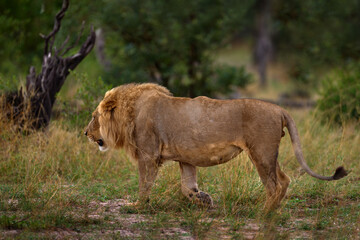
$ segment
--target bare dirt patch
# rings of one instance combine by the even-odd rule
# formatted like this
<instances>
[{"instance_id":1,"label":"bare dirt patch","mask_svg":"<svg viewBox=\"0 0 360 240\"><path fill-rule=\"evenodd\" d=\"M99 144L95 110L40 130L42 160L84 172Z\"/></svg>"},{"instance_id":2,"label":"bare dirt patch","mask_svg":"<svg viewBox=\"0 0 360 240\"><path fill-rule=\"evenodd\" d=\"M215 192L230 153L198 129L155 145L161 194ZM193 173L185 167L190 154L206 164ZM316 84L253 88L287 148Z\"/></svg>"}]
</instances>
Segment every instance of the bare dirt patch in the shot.
<instances>
[{"instance_id":1,"label":"bare dirt patch","mask_svg":"<svg viewBox=\"0 0 360 240\"><path fill-rule=\"evenodd\" d=\"M13 229L5 230L0 230L0 239L10 239L18 237L26 238L29 236L34 236L42 238L61 239L111 239L115 238L126 239L181 239L185 240L202 239L296 239L311 239L317 236L316 234L327 236L327 232L332 230L337 231L340 226L328 226L323 230L319 229L314 231L315 222L313 218L305 216L305 212L300 211L300 213L290 217L282 225L271 219L267 222L266 220L250 219L241 218L230 221L219 217L209 217L209 215L205 215L197 219L195 223L188 219L184 219L182 214L177 215L173 213L161 212L165 220L158 216L158 212L150 212L138 210L128 199L114 199L105 202L95 201L90 202L87 206L82 206L75 210L72 214L81 220L79 224L75 223L70 228L53 228L37 231Z\"/></svg>"}]
</instances>

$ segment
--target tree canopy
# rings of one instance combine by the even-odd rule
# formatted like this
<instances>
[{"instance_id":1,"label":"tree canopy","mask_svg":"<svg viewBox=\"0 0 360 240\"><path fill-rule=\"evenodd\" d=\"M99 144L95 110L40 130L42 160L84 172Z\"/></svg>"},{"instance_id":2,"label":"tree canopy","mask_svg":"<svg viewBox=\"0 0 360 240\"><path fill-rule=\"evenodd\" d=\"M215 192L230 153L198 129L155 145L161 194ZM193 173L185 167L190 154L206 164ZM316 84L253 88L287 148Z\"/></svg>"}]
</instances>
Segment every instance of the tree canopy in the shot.
<instances>
[{"instance_id":1,"label":"tree canopy","mask_svg":"<svg viewBox=\"0 0 360 240\"><path fill-rule=\"evenodd\" d=\"M231 90L231 86L245 86L250 80L250 75L242 68L214 64L213 52L231 42L234 38L255 41L256 13L259 0L236 1L232 0L200 0L187 2L179 0L170 1L162 0L155 1L143 0L112 0L94 1L81 0L70 2L70 8L63 26L66 32L72 32L75 37L79 28L73 24L83 20L103 30L105 38L105 51L111 66L102 73L104 80L115 85L128 82L154 81L169 87L175 94L194 96L202 94L211 95L215 92L225 93ZM272 18L270 25L274 59L285 62L289 69L291 78L302 83L318 82L313 73L314 69L325 66L342 65L350 61L358 61L360 54L360 25L360 1L352 0L338 1L334 0L304 1L289 0L273 1L270 9ZM0 2L0 30L4 33L0 37L0 74L9 76L21 73L25 75L29 66L41 63L42 41L38 34L50 31L53 21L52 17L61 5L61 0L52 1L36 0L14 0ZM63 41L66 36L59 31L59 41Z\"/></svg>"}]
</instances>

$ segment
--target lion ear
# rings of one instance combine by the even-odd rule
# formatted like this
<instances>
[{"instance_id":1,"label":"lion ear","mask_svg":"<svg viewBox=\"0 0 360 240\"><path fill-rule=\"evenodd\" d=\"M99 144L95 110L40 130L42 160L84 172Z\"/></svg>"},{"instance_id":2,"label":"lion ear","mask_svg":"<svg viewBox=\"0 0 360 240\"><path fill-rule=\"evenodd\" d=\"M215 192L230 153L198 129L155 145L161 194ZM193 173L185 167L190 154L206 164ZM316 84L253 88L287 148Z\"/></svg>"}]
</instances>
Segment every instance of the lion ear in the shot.
<instances>
[{"instance_id":1,"label":"lion ear","mask_svg":"<svg viewBox=\"0 0 360 240\"><path fill-rule=\"evenodd\" d=\"M106 116L110 116L113 111L115 110L117 103L117 99L111 96L108 96L104 99L103 99L99 105L99 113L102 115Z\"/></svg>"}]
</instances>

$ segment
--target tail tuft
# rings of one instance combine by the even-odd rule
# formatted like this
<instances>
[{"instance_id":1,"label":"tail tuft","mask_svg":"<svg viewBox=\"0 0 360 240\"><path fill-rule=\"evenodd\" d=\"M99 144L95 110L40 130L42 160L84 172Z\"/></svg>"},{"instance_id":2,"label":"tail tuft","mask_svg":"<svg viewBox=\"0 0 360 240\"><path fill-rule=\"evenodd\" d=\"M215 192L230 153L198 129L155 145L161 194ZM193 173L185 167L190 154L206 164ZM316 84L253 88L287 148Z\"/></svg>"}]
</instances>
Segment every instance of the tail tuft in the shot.
<instances>
[{"instance_id":1,"label":"tail tuft","mask_svg":"<svg viewBox=\"0 0 360 240\"><path fill-rule=\"evenodd\" d=\"M334 175L332 177L333 180L337 180L342 178L348 175L349 172L348 172L341 166L337 168Z\"/></svg>"}]
</instances>

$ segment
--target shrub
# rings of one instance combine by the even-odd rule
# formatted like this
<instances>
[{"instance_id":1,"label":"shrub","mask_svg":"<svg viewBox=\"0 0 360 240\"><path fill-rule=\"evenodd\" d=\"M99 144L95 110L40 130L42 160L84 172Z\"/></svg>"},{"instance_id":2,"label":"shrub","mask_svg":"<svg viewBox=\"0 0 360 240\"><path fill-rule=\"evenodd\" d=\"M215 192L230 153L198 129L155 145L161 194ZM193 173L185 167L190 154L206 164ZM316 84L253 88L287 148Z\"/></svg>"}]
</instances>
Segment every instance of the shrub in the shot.
<instances>
[{"instance_id":1,"label":"shrub","mask_svg":"<svg viewBox=\"0 0 360 240\"><path fill-rule=\"evenodd\" d=\"M351 64L353 65L343 68L345 69L338 70L331 76L322 81L322 89L320 92L320 98L317 103L318 111L322 119L327 122L341 124L347 121L352 120L359 121L360 117L360 64Z\"/></svg>"},{"instance_id":2,"label":"shrub","mask_svg":"<svg viewBox=\"0 0 360 240\"><path fill-rule=\"evenodd\" d=\"M212 84L210 84L212 88L209 92L216 92L224 94L231 92L232 88L237 86L242 88L246 87L249 83L251 83L253 79L251 74L247 72L243 66L238 68L236 67L225 65L221 65L223 66L218 66L215 70L215 76L210 80L212 80Z\"/></svg>"},{"instance_id":3,"label":"shrub","mask_svg":"<svg viewBox=\"0 0 360 240\"><path fill-rule=\"evenodd\" d=\"M229 69L224 69L222 73L217 73L214 59L211 53L223 47L233 36L244 28L248 14L255 1L251 0L241 1L212 1L206 0L185 2L180 0L172 1L161 0L155 1L138 1L126 0L118 1L110 0L104 7L100 18L107 34L108 51L112 53L110 57L112 64L109 74L104 77L105 81L117 85L129 82L156 82L168 88L176 96L184 96L195 97L201 95L214 96L220 87L221 94L233 90L226 85L230 80L233 85L238 82L236 78L241 70ZM222 75L225 82L213 78ZM224 75L224 71L230 73L229 77Z\"/></svg>"},{"instance_id":4,"label":"shrub","mask_svg":"<svg viewBox=\"0 0 360 240\"><path fill-rule=\"evenodd\" d=\"M85 73L78 73L74 71L72 74L75 78L75 82L77 83L76 90L75 99L70 99L67 97L58 97L56 104L56 108L59 115L58 116L67 120L66 122L71 128L76 127L84 128L88 122L91 118L91 114L95 109L104 96L107 90L111 89L111 85L105 84L101 78L91 78Z\"/></svg>"},{"instance_id":5,"label":"shrub","mask_svg":"<svg viewBox=\"0 0 360 240\"><path fill-rule=\"evenodd\" d=\"M11 77L5 77L0 74L0 94L3 94L9 92L13 92L17 90L18 85L19 81L15 76Z\"/></svg>"},{"instance_id":6,"label":"shrub","mask_svg":"<svg viewBox=\"0 0 360 240\"><path fill-rule=\"evenodd\" d=\"M101 77L100 77L96 79L90 79L87 74L81 74L75 73L75 76L81 84L77 91L76 96L76 98L82 101L84 105L84 109L88 111L93 111L97 106L104 96L106 91L110 90L112 88L111 85L107 84L104 83Z\"/></svg>"}]
</instances>

